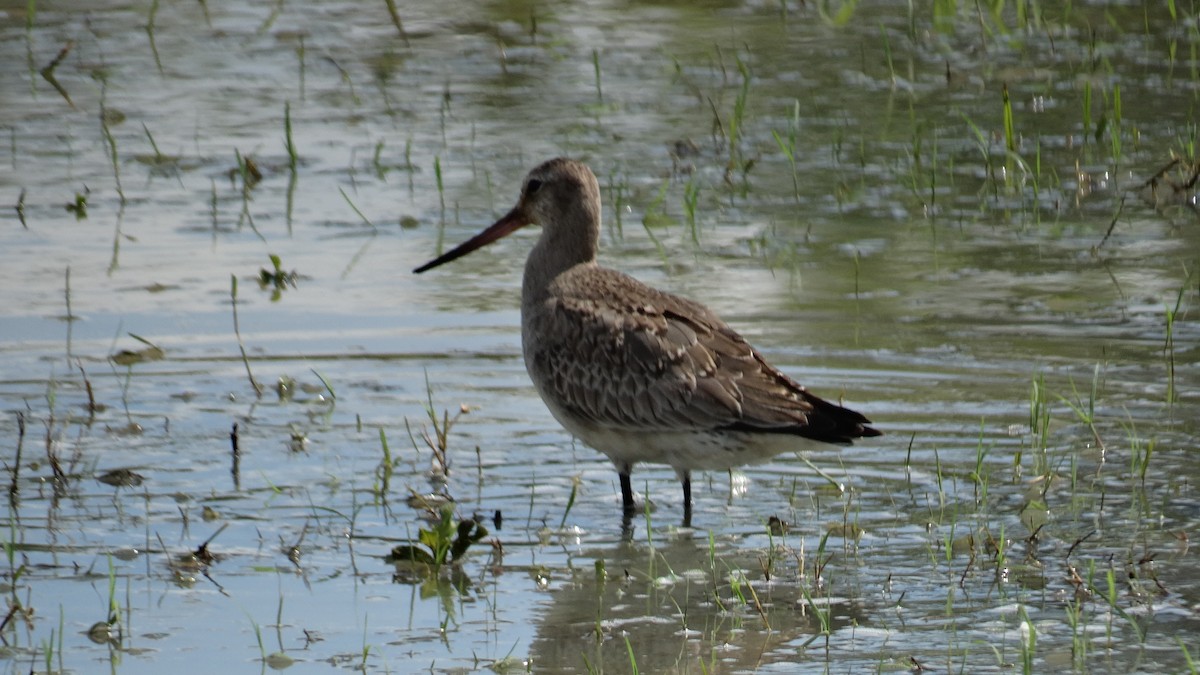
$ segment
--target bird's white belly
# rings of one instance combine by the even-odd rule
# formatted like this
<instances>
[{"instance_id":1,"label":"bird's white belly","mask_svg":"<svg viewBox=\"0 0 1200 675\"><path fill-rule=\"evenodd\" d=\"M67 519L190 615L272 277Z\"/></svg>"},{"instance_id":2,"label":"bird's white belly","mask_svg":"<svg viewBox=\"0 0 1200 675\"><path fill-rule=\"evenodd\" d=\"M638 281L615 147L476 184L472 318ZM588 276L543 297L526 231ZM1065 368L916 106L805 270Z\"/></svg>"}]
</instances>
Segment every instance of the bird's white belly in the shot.
<instances>
[{"instance_id":1,"label":"bird's white belly","mask_svg":"<svg viewBox=\"0 0 1200 675\"><path fill-rule=\"evenodd\" d=\"M823 444L792 435L713 430L677 431L605 427L579 418L558 406L552 400L544 399L547 407L564 428L583 443L607 456L620 470L638 463L665 464L680 472L714 470L726 470L742 465L762 462L784 452L806 450Z\"/></svg>"}]
</instances>

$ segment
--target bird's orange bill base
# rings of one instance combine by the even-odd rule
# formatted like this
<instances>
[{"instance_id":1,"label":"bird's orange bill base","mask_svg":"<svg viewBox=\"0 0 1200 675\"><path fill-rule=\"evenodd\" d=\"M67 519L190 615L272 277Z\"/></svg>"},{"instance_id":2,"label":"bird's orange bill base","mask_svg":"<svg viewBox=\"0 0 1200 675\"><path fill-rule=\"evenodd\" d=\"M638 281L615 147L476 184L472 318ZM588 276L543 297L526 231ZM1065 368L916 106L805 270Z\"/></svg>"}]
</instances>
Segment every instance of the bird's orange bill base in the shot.
<instances>
[{"instance_id":1,"label":"bird's orange bill base","mask_svg":"<svg viewBox=\"0 0 1200 675\"><path fill-rule=\"evenodd\" d=\"M413 270L413 272L419 274L466 255L503 237L528 224L528 219L520 208L516 207L510 211L489 227L455 248Z\"/></svg>"}]
</instances>

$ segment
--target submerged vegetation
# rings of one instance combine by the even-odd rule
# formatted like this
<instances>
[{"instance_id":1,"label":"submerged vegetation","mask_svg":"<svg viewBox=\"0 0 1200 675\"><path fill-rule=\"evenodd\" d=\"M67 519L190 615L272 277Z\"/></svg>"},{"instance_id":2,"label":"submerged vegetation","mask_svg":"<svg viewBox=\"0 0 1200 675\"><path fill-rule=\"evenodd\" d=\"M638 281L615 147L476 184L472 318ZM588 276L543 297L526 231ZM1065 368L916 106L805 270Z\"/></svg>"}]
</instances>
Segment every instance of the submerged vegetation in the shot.
<instances>
[{"instance_id":1,"label":"submerged vegetation","mask_svg":"<svg viewBox=\"0 0 1200 675\"><path fill-rule=\"evenodd\" d=\"M6 294L0 389L9 504L0 573L7 608L0 624L4 672L78 672L106 659L115 673L195 669L196 644L226 644L205 669L321 663L373 672L428 670L698 672L786 669L1196 672L1195 491L1200 280L1196 98L1200 93L1200 31L1192 3L1052 3L1030 0L838 1L631 6L609 17L602 8L471 8L471 23L448 21L455 8L384 3L320 5L339 21L312 22L310 2L219 8L203 2L95 9L85 21L31 1L0 21L12 64L1 76L11 226L0 233L0 286ZM403 272L486 220L528 165L554 153L586 157L601 178L611 264L711 305L813 391L865 411L887 435L867 447L818 449L759 468L696 475L696 529L681 528L670 470L638 467L646 509L622 529L610 466L559 429L528 384L516 345L521 237L435 281ZM239 293L239 281L255 280L263 292Z\"/></svg>"}]
</instances>

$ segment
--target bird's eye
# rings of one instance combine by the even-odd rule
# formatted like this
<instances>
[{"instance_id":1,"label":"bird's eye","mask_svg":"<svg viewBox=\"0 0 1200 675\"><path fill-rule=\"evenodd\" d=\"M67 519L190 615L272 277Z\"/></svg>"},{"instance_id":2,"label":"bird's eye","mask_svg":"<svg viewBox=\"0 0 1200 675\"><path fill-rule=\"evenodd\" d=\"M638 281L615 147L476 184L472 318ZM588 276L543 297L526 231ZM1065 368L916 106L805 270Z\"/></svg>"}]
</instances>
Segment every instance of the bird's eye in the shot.
<instances>
[{"instance_id":1,"label":"bird's eye","mask_svg":"<svg viewBox=\"0 0 1200 675\"><path fill-rule=\"evenodd\" d=\"M542 187L542 181L537 179L530 179L527 184L526 189L526 193L529 197L533 195Z\"/></svg>"}]
</instances>

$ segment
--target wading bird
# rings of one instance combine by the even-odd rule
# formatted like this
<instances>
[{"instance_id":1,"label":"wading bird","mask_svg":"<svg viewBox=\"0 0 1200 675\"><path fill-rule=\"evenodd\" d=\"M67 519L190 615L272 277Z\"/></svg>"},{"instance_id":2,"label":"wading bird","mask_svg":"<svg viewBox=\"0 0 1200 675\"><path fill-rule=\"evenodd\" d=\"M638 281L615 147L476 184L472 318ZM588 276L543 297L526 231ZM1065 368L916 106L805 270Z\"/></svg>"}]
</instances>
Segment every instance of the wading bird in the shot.
<instances>
[{"instance_id":1,"label":"wading bird","mask_svg":"<svg viewBox=\"0 0 1200 675\"><path fill-rule=\"evenodd\" d=\"M596 260L601 228L601 202L598 181L585 163L559 157L541 164L526 175L517 205L486 230L413 271L420 273L454 260L532 223L543 229L525 264L521 304L523 352L526 368L544 403L565 429L586 444L606 455L617 467L626 518L636 510L630 477L633 466L640 462L666 464L674 468L683 486L684 526L691 524L691 470L722 470L767 459L785 451L801 449L810 441L847 445L857 438L881 435L862 414L817 397L774 367L711 310L696 302L652 288L623 273L599 265Z\"/></svg>"}]
</instances>

